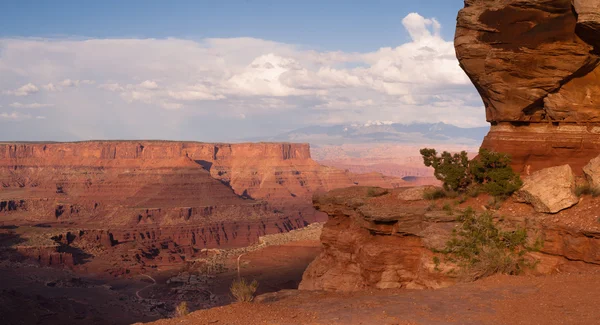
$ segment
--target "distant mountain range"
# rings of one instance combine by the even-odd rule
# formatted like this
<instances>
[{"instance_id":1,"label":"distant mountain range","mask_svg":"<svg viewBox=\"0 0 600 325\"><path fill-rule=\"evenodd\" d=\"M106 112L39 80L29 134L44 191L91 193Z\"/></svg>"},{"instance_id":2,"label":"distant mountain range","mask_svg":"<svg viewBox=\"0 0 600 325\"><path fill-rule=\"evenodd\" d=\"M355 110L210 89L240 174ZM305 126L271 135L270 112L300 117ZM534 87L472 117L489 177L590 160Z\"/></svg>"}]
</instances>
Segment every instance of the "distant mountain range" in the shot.
<instances>
[{"instance_id":1,"label":"distant mountain range","mask_svg":"<svg viewBox=\"0 0 600 325\"><path fill-rule=\"evenodd\" d=\"M489 130L490 127L463 128L443 123L423 123L405 124L375 121L362 124L323 126L311 126L298 129L270 137L265 137L246 139L250 141L297 142L307 142L313 145L330 145L374 143L419 144L423 143L438 144L453 143L451 144L479 145Z\"/></svg>"}]
</instances>

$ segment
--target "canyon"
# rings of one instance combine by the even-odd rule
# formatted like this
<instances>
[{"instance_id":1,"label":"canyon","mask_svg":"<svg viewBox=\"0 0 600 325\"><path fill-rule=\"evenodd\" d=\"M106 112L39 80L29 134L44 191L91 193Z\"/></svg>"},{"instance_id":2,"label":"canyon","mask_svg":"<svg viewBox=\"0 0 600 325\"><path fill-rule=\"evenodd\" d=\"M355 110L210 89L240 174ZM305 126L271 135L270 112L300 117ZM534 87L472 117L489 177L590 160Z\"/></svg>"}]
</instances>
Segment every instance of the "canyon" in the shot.
<instances>
[{"instance_id":1,"label":"canyon","mask_svg":"<svg viewBox=\"0 0 600 325\"><path fill-rule=\"evenodd\" d=\"M216 144L193 142L144 141L89 141L74 143L0 143L0 221L4 226L20 226L19 234L27 241L18 246L18 251L47 265L63 265L85 272L100 271L116 275L142 272L146 268L164 267L181 264L197 256L202 249L243 247L256 242L260 236L290 231L324 219L324 215L313 210L311 199L313 194L337 188L359 185L394 187L406 184L402 180L377 174L356 174L330 167L321 166L311 158L308 144L270 143Z\"/></svg>"}]
</instances>

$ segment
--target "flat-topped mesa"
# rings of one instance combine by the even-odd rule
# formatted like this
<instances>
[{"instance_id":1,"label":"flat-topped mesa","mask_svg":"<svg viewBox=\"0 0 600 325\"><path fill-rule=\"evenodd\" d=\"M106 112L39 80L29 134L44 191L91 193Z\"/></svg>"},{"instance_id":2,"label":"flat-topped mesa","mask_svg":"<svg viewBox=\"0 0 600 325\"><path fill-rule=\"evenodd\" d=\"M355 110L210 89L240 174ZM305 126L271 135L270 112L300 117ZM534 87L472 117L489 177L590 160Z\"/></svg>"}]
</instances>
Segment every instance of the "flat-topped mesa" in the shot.
<instances>
[{"instance_id":1,"label":"flat-topped mesa","mask_svg":"<svg viewBox=\"0 0 600 325\"><path fill-rule=\"evenodd\" d=\"M159 141L88 141L84 142L58 143L8 143L0 144L0 164L4 165L16 163L20 165L27 164L47 164L101 166L116 164L120 167L130 165L135 166L145 160L160 161L171 160L170 165L177 159L183 157L210 162L243 158L244 159L267 159L282 160L297 159L301 160L310 159L310 148L308 144L283 143L242 143L236 144L189 142Z\"/></svg>"},{"instance_id":2,"label":"flat-topped mesa","mask_svg":"<svg viewBox=\"0 0 600 325\"><path fill-rule=\"evenodd\" d=\"M492 125L489 133L484 140L482 147L512 154L515 169L524 172L569 163L577 173L581 173L581 167L600 152L600 12L600 0L504 0L500 1L466 0L464 9L459 12L455 40L456 53L461 66L470 78L480 94L485 105L487 119Z\"/></svg>"},{"instance_id":3,"label":"flat-topped mesa","mask_svg":"<svg viewBox=\"0 0 600 325\"><path fill-rule=\"evenodd\" d=\"M27 218L36 218L40 221L80 220L83 225L93 222L124 226L143 223L158 225L185 223L207 219L218 220L230 220L236 217L246 219L254 215L268 216L277 209L300 223L315 221L316 215L311 203L312 193L366 182L381 186L388 180L380 175L370 175L359 177L337 169L321 166L311 159L309 144L277 143L245 143L235 144L163 141L87 141L67 143L0 143L0 214L27 214ZM266 201L267 205L252 199Z\"/></svg>"}]
</instances>

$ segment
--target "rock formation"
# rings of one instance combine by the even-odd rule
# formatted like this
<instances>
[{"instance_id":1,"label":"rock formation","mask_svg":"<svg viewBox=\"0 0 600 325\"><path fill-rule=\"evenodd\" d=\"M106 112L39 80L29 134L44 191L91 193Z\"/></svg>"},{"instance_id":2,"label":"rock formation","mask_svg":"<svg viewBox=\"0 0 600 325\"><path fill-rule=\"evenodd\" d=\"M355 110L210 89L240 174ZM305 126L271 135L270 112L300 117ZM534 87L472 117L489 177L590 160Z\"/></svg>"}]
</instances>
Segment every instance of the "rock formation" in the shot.
<instances>
[{"instance_id":1,"label":"rock formation","mask_svg":"<svg viewBox=\"0 0 600 325\"><path fill-rule=\"evenodd\" d=\"M461 66L470 78L482 97L486 110L487 119L492 125L489 133L484 140L482 147L512 154L514 168L521 173L568 163L573 167L576 174L581 174L581 168L600 151L600 68L600 0L505 0L499 1L477 0L466 0L464 9L459 12L455 40L456 53Z\"/></svg>"},{"instance_id":2,"label":"rock formation","mask_svg":"<svg viewBox=\"0 0 600 325\"><path fill-rule=\"evenodd\" d=\"M357 175L334 168L321 166L312 160L308 144L273 143L217 144L191 142L148 141L90 141L75 143L0 143L0 224L10 225L51 227L59 230L60 234L51 234L63 245L83 248L100 247L106 251L117 251L135 244L140 250L130 258L145 263L150 259L159 259L161 249L178 256L193 257L200 248L245 246L257 241L260 235L284 232L304 226L322 217L312 208L311 198L313 193L365 183L379 186L392 187L402 182L376 174ZM35 255L36 251L28 248L29 255ZM61 247L50 246L58 253ZM121 256L130 254L125 249Z\"/></svg>"},{"instance_id":3,"label":"rock formation","mask_svg":"<svg viewBox=\"0 0 600 325\"><path fill-rule=\"evenodd\" d=\"M590 160L588 164L583 167L583 172L587 181L589 185L592 189L596 190L600 189L600 155Z\"/></svg>"},{"instance_id":4,"label":"rock formation","mask_svg":"<svg viewBox=\"0 0 600 325\"><path fill-rule=\"evenodd\" d=\"M306 270L299 288L303 290L351 291L379 288L437 288L450 285L458 281L456 267L440 253L436 264L434 251L443 250L458 222L458 215L468 207L474 207L478 213L483 213L488 197L469 198L457 207L455 199L427 200L404 200L413 198L409 189L386 190L373 188L354 187L343 189L338 189L314 198L315 207L329 215L329 219L323 228L321 239L323 250ZM544 274L582 270L600 265L600 227L597 214L600 198L586 197L579 204L552 214L537 211L531 206L518 203L509 198L498 211L492 211L500 229L526 228L530 246L539 246L539 251L530 253L528 257L536 259L535 268L524 272ZM570 170L565 170L565 177L572 177Z\"/></svg>"},{"instance_id":5,"label":"rock formation","mask_svg":"<svg viewBox=\"0 0 600 325\"><path fill-rule=\"evenodd\" d=\"M441 211L428 211L429 202L423 200L417 201L399 201L403 190L399 189L391 192L381 189L356 187L336 190L314 198L315 208L328 214L329 218L323 229L321 239L324 249L305 271L300 289L307 290L351 291L369 288L436 288L449 285L455 281L439 271L433 260L433 248L441 249L449 237L456 218Z\"/></svg>"},{"instance_id":6,"label":"rock formation","mask_svg":"<svg viewBox=\"0 0 600 325\"><path fill-rule=\"evenodd\" d=\"M578 203L579 199L575 194L575 178L570 165L563 165L561 166L546 168L535 172L524 180L524 184L515 194L518 200L531 204L537 212L556 213L562 210L570 207Z\"/></svg>"}]
</instances>

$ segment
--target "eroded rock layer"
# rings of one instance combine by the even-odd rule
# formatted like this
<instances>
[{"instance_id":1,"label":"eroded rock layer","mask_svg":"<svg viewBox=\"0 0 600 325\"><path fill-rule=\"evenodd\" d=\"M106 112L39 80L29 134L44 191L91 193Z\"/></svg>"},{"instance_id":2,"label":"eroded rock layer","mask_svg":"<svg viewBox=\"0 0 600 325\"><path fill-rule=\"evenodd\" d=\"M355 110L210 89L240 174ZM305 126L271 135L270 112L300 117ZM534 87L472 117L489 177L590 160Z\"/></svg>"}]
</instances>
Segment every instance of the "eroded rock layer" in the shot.
<instances>
[{"instance_id":1,"label":"eroded rock layer","mask_svg":"<svg viewBox=\"0 0 600 325\"><path fill-rule=\"evenodd\" d=\"M461 279L461 266L453 264L452 260L443 254L433 253L443 251L452 236L452 232L459 224L459 216L466 209L472 207L479 213L486 211L493 214L499 228L505 230L521 228L527 230L529 246L538 248L525 255L533 267L523 270L533 274L547 274L579 271L600 266L600 228L596 212L600 206L600 198L586 198L574 207L551 214L538 212L532 207L509 198L498 211L486 208L487 197L470 198L461 204L452 199L435 200L414 200L413 189L400 189L388 190L358 187L334 190L314 198L315 207L329 215L329 219L323 228L321 239L323 250L304 272L300 290L354 291L375 288L437 288L450 285Z\"/></svg>"},{"instance_id":2,"label":"eroded rock layer","mask_svg":"<svg viewBox=\"0 0 600 325\"><path fill-rule=\"evenodd\" d=\"M131 259L144 264L161 259L168 264L184 257L193 257L203 248L224 248L244 246L255 242L263 235L283 232L302 227L323 217L312 208L312 193L364 183L393 188L401 183L377 174L356 175L334 168L321 166L311 159L308 144L273 143L217 144L191 142L148 141L91 141L74 143L0 143L0 225L31 227L23 230L32 233L46 231L46 235L60 241L60 245L32 243L22 250L47 265L63 259L53 258L51 263L45 263L50 250L62 254L75 254L74 261L80 261L86 250L98 247L97 256L120 250L120 256L130 255L128 251L139 250ZM44 246L43 255L34 248Z\"/></svg>"},{"instance_id":3,"label":"eroded rock layer","mask_svg":"<svg viewBox=\"0 0 600 325\"><path fill-rule=\"evenodd\" d=\"M504 0L500 1L466 0L464 9L459 12L455 40L456 53L462 67L477 88L485 105L487 118L492 127L482 146L487 148L510 153L514 159L514 166L518 171L534 170L569 163L579 175L582 166L600 151L600 99L600 16L598 12L600 0Z\"/></svg>"},{"instance_id":4,"label":"eroded rock layer","mask_svg":"<svg viewBox=\"0 0 600 325\"><path fill-rule=\"evenodd\" d=\"M449 238L451 231L455 224L456 217L449 215L442 211L428 211L428 201L405 201L399 198L403 190L389 192L382 189L356 187L344 189L334 190L324 195L315 197L314 203L316 208L328 214L329 218L323 229L321 239L323 251L307 269L304 274L300 289L307 290L354 291L369 288L437 288L449 285L455 281L439 270L433 261L433 248L441 248Z\"/></svg>"}]
</instances>

